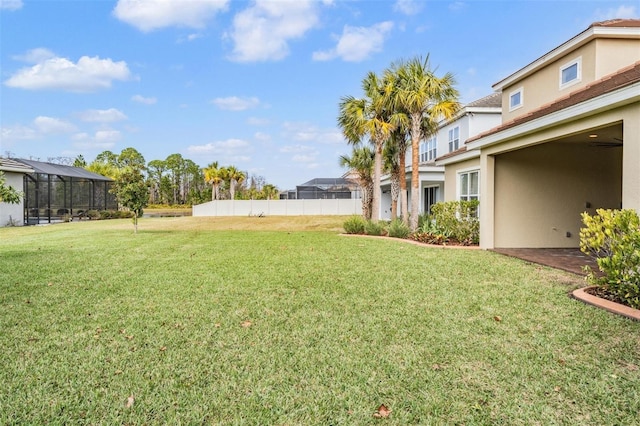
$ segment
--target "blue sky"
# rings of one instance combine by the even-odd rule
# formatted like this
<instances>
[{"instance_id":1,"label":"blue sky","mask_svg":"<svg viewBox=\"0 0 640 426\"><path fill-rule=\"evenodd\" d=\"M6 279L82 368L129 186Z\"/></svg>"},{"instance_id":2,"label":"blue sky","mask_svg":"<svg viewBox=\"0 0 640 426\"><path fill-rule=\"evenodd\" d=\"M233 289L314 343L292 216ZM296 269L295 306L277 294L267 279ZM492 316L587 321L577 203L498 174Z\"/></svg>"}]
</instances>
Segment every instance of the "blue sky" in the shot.
<instances>
[{"instance_id":1,"label":"blue sky","mask_svg":"<svg viewBox=\"0 0 640 426\"><path fill-rule=\"evenodd\" d=\"M438 73L453 72L464 104L492 93L490 86L586 29L592 22L615 18L637 18L640 13L637 0L607 1L445 1L391 0L368 1L208 0L38 0L0 0L0 155L44 160L54 157L83 155L89 162L105 149L118 153L125 147L135 147L149 162L177 152L203 166L215 160L263 177L283 190L317 177L338 177L346 171L338 165L339 155L351 153L336 125L339 99L346 95L361 96L360 82L368 71L380 72L396 60L428 55Z\"/></svg>"}]
</instances>

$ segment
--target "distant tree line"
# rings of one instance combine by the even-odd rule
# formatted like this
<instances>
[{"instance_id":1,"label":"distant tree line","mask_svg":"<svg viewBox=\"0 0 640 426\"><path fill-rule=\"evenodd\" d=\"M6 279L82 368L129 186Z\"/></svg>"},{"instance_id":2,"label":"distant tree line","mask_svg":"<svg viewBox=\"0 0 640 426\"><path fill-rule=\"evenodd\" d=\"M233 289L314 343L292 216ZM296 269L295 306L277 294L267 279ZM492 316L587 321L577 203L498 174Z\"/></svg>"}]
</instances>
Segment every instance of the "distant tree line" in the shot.
<instances>
[{"instance_id":1,"label":"distant tree line","mask_svg":"<svg viewBox=\"0 0 640 426\"><path fill-rule=\"evenodd\" d=\"M159 205L192 205L212 200L235 199L277 199L280 191L273 185L267 183L264 177L249 174L232 165L222 166L217 162L210 163L207 167L201 168L193 161L177 153L169 155L165 160L155 159L147 162L142 154L133 147L123 149L119 154L107 150L98 154L94 160L88 163L81 154L74 159L73 165L113 179L118 183L125 172L134 169L140 172L148 189L148 203Z\"/></svg>"}]
</instances>

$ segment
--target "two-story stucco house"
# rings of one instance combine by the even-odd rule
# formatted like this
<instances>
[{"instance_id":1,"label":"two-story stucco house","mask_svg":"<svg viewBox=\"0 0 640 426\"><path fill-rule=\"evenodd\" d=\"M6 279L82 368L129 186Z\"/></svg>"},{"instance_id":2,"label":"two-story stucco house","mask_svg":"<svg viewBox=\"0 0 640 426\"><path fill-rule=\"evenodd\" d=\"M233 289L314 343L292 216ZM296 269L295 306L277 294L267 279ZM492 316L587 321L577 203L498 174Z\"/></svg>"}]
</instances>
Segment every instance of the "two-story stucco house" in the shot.
<instances>
[{"instance_id":1,"label":"two-story stucco house","mask_svg":"<svg viewBox=\"0 0 640 426\"><path fill-rule=\"evenodd\" d=\"M445 182L445 167L435 163L437 157L466 150L465 143L468 139L497 126L501 123L501 98L499 93L494 93L463 106L456 116L450 120L443 120L439 122L437 132L421 143L419 149L420 162L419 166L420 194L420 213L429 212L432 204L444 200ZM387 174L381 181L382 196L381 203L381 218L388 220L391 216L391 188L390 179ZM407 176L407 188L410 188L411 172L411 147L409 147L406 154ZM411 197L410 190L408 190L408 205L411 206Z\"/></svg>"},{"instance_id":2,"label":"two-story stucco house","mask_svg":"<svg viewBox=\"0 0 640 426\"><path fill-rule=\"evenodd\" d=\"M640 20L621 19L594 23L587 29L494 85L494 90L502 92L502 125L468 140L465 151L458 155L440 159L437 164L444 166L447 185L445 200L459 199L465 189L460 187L474 176L479 184L477 190L480 200L481 248L548 248L578 247L582 212L594 213L597 208L632 208L640 212Z\"/></svg>"}]
</instances>

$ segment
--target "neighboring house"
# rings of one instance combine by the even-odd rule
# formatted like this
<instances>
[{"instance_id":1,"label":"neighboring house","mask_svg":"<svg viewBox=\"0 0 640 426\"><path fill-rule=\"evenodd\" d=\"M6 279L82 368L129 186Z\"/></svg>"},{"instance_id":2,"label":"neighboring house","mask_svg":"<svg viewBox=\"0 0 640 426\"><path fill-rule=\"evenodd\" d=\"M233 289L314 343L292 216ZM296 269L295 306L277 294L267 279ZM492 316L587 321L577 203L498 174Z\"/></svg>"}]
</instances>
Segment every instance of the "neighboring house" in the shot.
<instances>
[{"instance_id":1,"label":"neighboring house","mask_svg":"<svg viewBox=\"0 0 640 426\"><path fill-rule=\"evenodd\" d=\"M359 189L356 183L352 180L343 177L339 178L316 178L297 186L295 190L283 191L280 197L282 199L347 199L358 198Z\"/></svg>"},{"instance_id":2,"label":"neighboring house","mask_svg":"<svg viewBox=\"0 0 640 426\"><path fill-rule=\"evenodd\" d=\"M445 182L445 167L436 164L436 158L463 150L466 140L501 124L501 97L499 93L494 93L463 106L457 115L451 120L443 120L439 123L437 133L420 144L419 184L420 190L420 213L429 212L432 205L436 202L444 200ZM381 204L381 218L388 220L391 216L391 185L389 175L384 175L381 182L382 195ZM411 206L411 148L409 146L406 157L406 173L408 197L408 205ZM398 205L398 211L402 210Z\"/></svg>"},{"instance_id":3,"label":"neighboring house","mask_svg":"<svg viewBox=\"0 0 640 426\"><path fill-rule=\"evenodd\" d=\"M68 218L81 216L89 210L116 210L118 207L116 198L110 191L113 184L112 179L88 171L82 168L22 159L2 160L3 167L8 161L12 165L12 186L23 191L23 203L14 207L21 212L19 216L20 224L26 224L30 225L63 221ZM2 203L2 216L4 216L5 203ZM0 222L3 227L6 222Z\"/></svg>"},{"instance_id":4,"label":"neighboring house","mask_svg":"<svg viewBox=\"0 0 640 426\"><path fill-rule=\"evenodd\" d=\"M0 158L0 169L4 174L5 180L5 184L12 187L17 190L23 192L23 183L25 175L34 171L33 169L26 165L11 159L4 158ZM12 225L20 226L24 224L24 208L23 203L15 204L0 202L0 227Z\"/></svg>"},{"instance_id":5,"label":"neighboring house","mask_svg":"<svg viewBox=\"0 0 640 426\"><path fill-rule=\"evenodd\" d=\"M481 248L533 248L578 247L582 212L594 213L597 208L631 208L640 211L640 20L612 20L592 24L589 28L494 85L494 90L502 92L502 125L469 140L457 155L441 158L436 162L445 168L447 187L445 201L474 196L480 198Z\"/></svg>"}]
</instances>

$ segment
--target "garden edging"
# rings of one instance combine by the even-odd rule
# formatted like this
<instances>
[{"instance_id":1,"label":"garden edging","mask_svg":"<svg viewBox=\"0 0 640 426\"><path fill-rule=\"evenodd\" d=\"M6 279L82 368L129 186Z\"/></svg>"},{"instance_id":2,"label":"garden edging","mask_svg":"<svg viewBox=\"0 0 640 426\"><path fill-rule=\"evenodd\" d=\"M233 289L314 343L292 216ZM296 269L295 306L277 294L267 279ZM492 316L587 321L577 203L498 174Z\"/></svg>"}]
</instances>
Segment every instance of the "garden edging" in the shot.
<instances>
[{"instance_id":1,"label":"garden edging","mask_svg":"<svg viewBox=\"0 0 640 426\"><path fill-rule=\"evenodd\" d=\"M572 292L572 296L576 299L588 304L631 319L638 321L640 321L640 310L621 304L589 294L586 290L593 288L593 287L588 287L577 289Z\"/></svg>"},{"instance_id":2,"label":"garden edging","mask_svg":"<svg viewBox=\"0 0 640 426\"><path fill-rule=\"evenodd\" d=\"M479 249L479 246L475 245L463 246L465 245L440 245L430 244L424 243L406 238L399 238L386 236L382 236L361 234L352 234L342 233L338 235L344 236L359 237L364 237L380 239L385 239L404 242L420 246L428 247L432 248L455 249L463 249L472 250Z\"/></svg>"}]
</instances>

